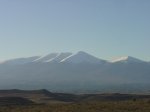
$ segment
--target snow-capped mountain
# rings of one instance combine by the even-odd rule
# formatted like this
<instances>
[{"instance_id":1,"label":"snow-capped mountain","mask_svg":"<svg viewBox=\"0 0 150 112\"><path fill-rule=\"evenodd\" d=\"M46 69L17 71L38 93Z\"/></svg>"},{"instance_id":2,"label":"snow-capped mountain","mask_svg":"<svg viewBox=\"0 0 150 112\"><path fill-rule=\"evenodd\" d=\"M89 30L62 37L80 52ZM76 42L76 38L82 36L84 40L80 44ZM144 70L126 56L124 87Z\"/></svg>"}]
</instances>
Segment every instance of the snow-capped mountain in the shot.
<instances>
[{"instance_id":1,"label":"snow-capped mountain","mask_svg":"<svg viewBox=\"0 0 150 112\"><path fill-rule=\"evenodd\" d=\"M101 59L100 59L89 54L85 52L81 51L80 51L76 53L65 52L61 53L51 53L47 55L41 56L37 56L24 58L20 58L8 60L5 61L0 63L1 64L5 63L6 65L6 63L9 64L18 64L33 63L43 63L56 62L61 63L59 62L64 63L77 63L75 64L80 63L94 63L92 64L96 63L94 64L99 63L103 63L106 61Z\"/></svg>"},{"instance_id":2,"label":"snow-capped mountain","mask_svg":"<svg viewBox=\"0 0 150 112\"><path fill-rule=\"evenodd\" d=\"M8 60L4 61L0 63L0 89L44 89L42 88L48 89L54 91L72 92L77 91L94 91L111 92L116 92L139 91L150 91L150 63L141 60L130 56L118 58L110 62L96 57L82 51L80 51L76 53L51 53L47 55L43 56L36 56L25 58L20 58Z\"/></svg>"},{"instance_id":3,"label":"snow-capped mountain","mask_svg":"<svg viewBox=\"0 0 150 112\"><path fill-rule=\"evenodd\" d=\"M35 62L46 62L51 59L53 59L59 54L57 53L50 53L50 54L43 56L40 57L32 61Z\"/></svg>"},{"instance_id":4,"label":"snow-capped mountain","mask_svg":"<svg viewBox=\"0 0 150 112\"><path fill-rule=\"evenodd\" d=\"M67 57L60 61L62 62L75 63L101 63L105 61L103 60L102 60L91 55L85 52L81 51L78 52Z\"/></svg>"},{"instance_id":5,"label":"snow-capped mountain","mask_svg":"<svg viewBox=\"0 0 150 112\"><path fill-rule=\"evenodd\" d=\"M138 63L145 62L141 60L130 56L123 56L125 57L120 57L110 61L113 63L120 62L130 63L134 62Z\"/></svg>"},{"instance_id":6,"label":"snow-capped mountain","mask_svg":"<svg viewBox=\"0 0 150 112\"><path fill-rule=\"evenodd\" d=\"M33 61L34 62L59 62L65 58L73 54L71 53L68 52L64 53L51 53L47 55L39 57L39 58Z\"/></svg>"},{"instance_id":7,"label":"snow-capped mountain","mask_svg":"<svg viewBox=\"0 0 150 112\"><path fill-rule=\"evenodd\" d=\"M68 53L70 52L66 53L58 53L58 54L55 58L45 61L48 62L60 62L64 59L72 55L72 53Z\"/></svg>"}]
</instances>

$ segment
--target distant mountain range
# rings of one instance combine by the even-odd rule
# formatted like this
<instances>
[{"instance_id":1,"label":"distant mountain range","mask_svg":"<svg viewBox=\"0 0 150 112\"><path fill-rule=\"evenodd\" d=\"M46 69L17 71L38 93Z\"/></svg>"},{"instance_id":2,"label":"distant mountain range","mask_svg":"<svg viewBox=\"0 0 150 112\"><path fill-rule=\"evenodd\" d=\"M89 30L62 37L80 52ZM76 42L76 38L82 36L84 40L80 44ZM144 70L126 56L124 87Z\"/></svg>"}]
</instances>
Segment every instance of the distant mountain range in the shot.
<instances>
[{"instance_id":1,"label":"distant mountain range","mask_svg":"<svg viewBox=\"0 0 150 112\"><path fill-rule=\"evenodd\" d=\"M85 52L81 51L74 54L72 53L52 53L45 56L36 56L25 58L12 59L4 61L0 63L0 89L42 89L44 88L52 91L65 92L80 92L78 93L87 92L124 92L128 93L129 92L150 92L150 62L143 61L139 59L132 57L128 56L119 58L111 61L100 59Z\"/></svg>"}]
</instances>

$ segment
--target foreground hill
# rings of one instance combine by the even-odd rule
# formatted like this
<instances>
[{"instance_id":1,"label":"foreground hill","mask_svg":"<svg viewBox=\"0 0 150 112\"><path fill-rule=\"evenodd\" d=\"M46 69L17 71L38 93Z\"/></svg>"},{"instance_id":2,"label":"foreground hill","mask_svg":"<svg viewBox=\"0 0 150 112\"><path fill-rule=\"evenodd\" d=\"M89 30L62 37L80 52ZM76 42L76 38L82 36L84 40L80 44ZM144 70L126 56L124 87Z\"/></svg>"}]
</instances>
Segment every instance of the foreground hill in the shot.
<instances>
[{"instance_id":1,"label":"foreground hill","mask_svg":"<svg viewBox=\"0 0 150 112\"><path fill-rule=\"evenodd\" d=\"M44 89L40 90L20 90L15 89L11 90L0 90L0 98L4 97L8 98L6 97L18 97L27 99L32 101L36 103L44 103L59 102L72 102L78 100L78 95L69 94L65 93L67 94L63 93L52 93L47 90Z\"/></svg>"},{"instance_id":2,"label":"foreground hill","mask_svg":"<svg viewBox=\"0 0 150 112\"><path fill-rule=\"evenodd\" d=\"M89 92L93 93L106 92L133 93L150 93L150 81L149 83L150 75L150 66L149 62L146 62L136 58L129 56L116 59L110 62L102 59L100 59L85 52L81 51L74 54L72 53L52 53L45 56L35 56L27 58L22 58L7 60L0 63L0 89L11 89L15 88L20 89L40 89L45 88L52 91L56 92L83 93L89 93Z\"/></svg>"},{"instance_id":3,"label":"foreground hill","mask_svg":"<svg viewBox=\"0 0 150 112\"><path fill-rule=\"evenodd\" d=\"M124 94L84 94L76 95L60 93L53 93L49 92L46 90L39 90L33 91L35 90L30 91L14 90L1 90L0 93L1 94L0 101L0 112L150 112L150 95L144 95ZM18 97L2 97L4 96L21 96L24 98ZM36 98L37 98L41 98L42 99L37 102ZM45 102L43 102L43 101L46 97ZM72 99L72 102L70 102L70 99ZM12 91L12 95L11 94Z\"/></svg>"},{"instance_id":4,"label":"foreground hill","mask_svg":"<svg viewBox=\"0 0 150 112\"><path fill-rule=\"evenodd\" d=\"M29 105L34 104L32 101L25 98L19 97L0 97L0 106L6 106L19 105Z\"/></svg>"},{"instance_id":5,"label":"foreground hill","mask_svg":"<svg viewBox=\"0 0 150 112\"><path fill-rule=\"evenodd\" d=\"M47 104L52 103L65 103L76 102L99 101L122 101L131 100L146 99L150 99L150 95L145 95L127 94L121 94L117 93L105 94L76 94L58 93L53 93L46 90L45 89L41 90L18 90L14 89L16 90L0 90L0 97L1 105L3 102L5 100L1 100L2 98L7 99L13 102L13 99L16 103L17 101L19 102L22 100L18 98L22 98L25 102L25 99L33 102L38 104L45 103Z\"/></svg>"}]
</instances>

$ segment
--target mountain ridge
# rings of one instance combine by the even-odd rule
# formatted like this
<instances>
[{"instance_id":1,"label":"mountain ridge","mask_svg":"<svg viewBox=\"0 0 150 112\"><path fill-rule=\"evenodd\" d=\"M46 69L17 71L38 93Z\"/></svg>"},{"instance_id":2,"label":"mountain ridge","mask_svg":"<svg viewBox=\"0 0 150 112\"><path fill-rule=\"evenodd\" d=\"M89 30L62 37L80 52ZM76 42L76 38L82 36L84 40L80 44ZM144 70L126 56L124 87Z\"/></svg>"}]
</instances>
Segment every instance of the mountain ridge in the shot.
<instances>
[{"instance_id":1,"label":"mountain ridge","mask_svg":"<svg viewBox=\"0 0 150 112\"><path fill-rule=\"evenodd\" d=\"M146 61L144 61L139 59L131 56L122 56L124 57L120 57L111 61L112 63L119 62L139 62L137 63L141 62L139 63L144 62Z\"/></svg>"},{"instance_id":2,"label":"mountain ridge","mask_svg":"<svg viewBox=\"0 0 150 112\"><path fill-rule=\"evenodd\" d=\"M88 62L96 63L105 62L109 63L126 62L145 62L149 63L149 61L144 61L134 57L130 56L124 56L111 60L107 60L101 59L90 54L83 51L80 51L76 53L66 52L56 53L52 53L42 56L35 56L22 58L18 58L10 59L2 61L1 62L0 64L18 64L33 63L38 62L36 63L53 62L68 62L79 63L83 61Z\"/></svg>"},{"instance_id":3,"label":"mountain ridge","mask_svg":"<svg viewBox=\"0 0 150 112\"><path fill-rule=\"evenodd\" d=\"M83 93L95 91L104 92L125 92L123 93L130 92L149 92L150 88L150 81L149 83L150 75L150 64L147 62L139 60L135 58L128 57L124 58L118 62L113 63L108 61L97 58L85 52L78 52L74 54L68 53L62 53L50 54L42 57L26 58L20 61L16 60L10 60L5 63L0 64L0 89L14 89L12 88L21 89L40 89L45 88L49 90L61 92L71 92ZM128 62L125 61L128 60Z\"/></svg>"}]
</instances>

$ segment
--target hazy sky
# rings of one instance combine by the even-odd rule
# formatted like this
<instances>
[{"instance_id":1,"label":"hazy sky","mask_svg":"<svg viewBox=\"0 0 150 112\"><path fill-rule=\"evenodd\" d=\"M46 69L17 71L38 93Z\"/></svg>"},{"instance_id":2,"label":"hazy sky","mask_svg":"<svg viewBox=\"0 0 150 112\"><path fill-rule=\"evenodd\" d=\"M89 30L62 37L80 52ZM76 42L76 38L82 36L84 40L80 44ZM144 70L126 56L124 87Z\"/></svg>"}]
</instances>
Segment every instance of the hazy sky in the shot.
<instances>
[{"instance_id":1,"label":"hazy sky","mask_svg":"<svg viewBox=\"0 0 150 112\"><path fill-rule=\"evenodd\" d=\"M52 52L70 52L85 51L103 59L109 59L113 57L120 56L128 55L136 57L145 60L150 60L150 0L0 0L0 60L11 58L22 57L51 53Z\"/></svg>"}]
</instances>

